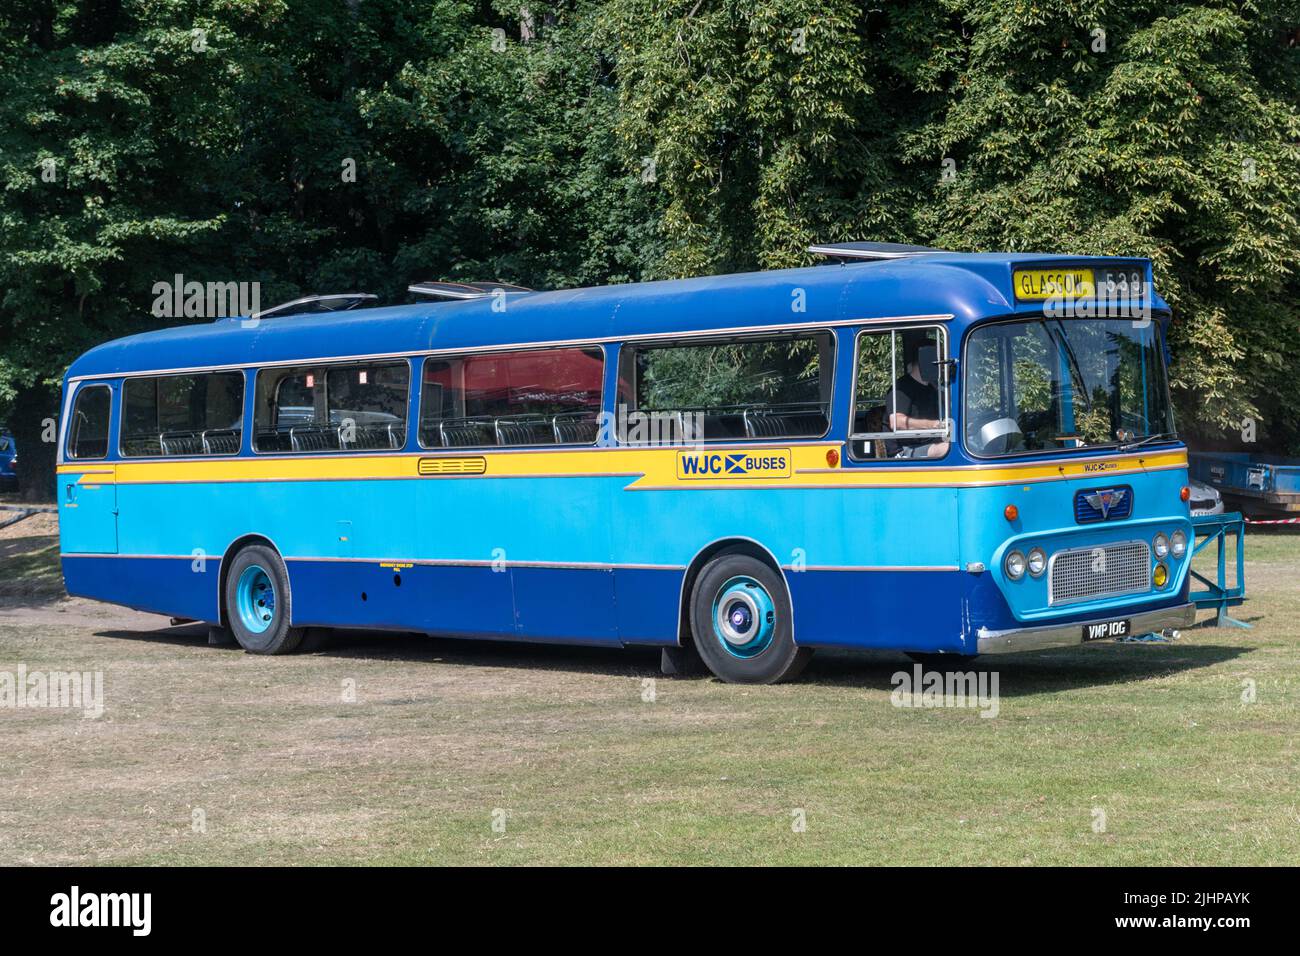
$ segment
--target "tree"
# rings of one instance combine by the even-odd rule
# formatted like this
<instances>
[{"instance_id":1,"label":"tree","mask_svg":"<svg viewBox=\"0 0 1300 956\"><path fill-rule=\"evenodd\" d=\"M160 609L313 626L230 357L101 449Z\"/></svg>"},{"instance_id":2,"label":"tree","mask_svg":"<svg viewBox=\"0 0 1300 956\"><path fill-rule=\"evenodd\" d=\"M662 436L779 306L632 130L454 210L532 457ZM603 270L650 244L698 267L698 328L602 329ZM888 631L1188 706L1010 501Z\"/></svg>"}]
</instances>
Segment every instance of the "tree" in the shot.
<instances>
[{"instance_id":1,"label":"tree","mask_svg":"<svg viewBox=\"0 0 1300 956\"><path fill-rule=\"evenodd\" d=\"M617 125L630 157L654 156L668 203L662 227L670 242L659 271L672 275L805 262L808 241L854 238L912 241L960 250L1034 250L1152 257L1158 286L1173 306L1173 383L1184 429L1204 439L1236 429L1244 416L1262 416L1261 432L1275 447L1300 451L1300 376L1296 376L1300 185L1300 64L1294 3L1158 3L1051 0L1032 4L966 0L883 4L864 15L856 4L791 1L652 4L644 0L610 0L605 43L615 50L622 102Z\"/></svg>"},{"instance_id":2,"label":"tree","mask_svg":"<svg viewBox=\"0 0 1300 956\"><path fill-rule=\"evenodd\" d=\"M66 365L92 344L178 320L150 315L154 284L182 273L187 280L259 282L264 305L310 292L364 290L399 300L412 279L497 279L553 287L803 264L810 242L866 238L929 243L963 250L1009 249L1152 256L1159 285L1173 306L1174 383L1183 427L1210 441L1254 416L1269 447L1300 453L1297 275L1300 241L1300 58L1295 0L1106 3L1102 0L905 0L865 7L847 0L572 0L556 3L377 0L9 0L0 16L0 408L20 443L25 496L49 495L54 449L40 439Z\"/></svg>"}]
</instances>

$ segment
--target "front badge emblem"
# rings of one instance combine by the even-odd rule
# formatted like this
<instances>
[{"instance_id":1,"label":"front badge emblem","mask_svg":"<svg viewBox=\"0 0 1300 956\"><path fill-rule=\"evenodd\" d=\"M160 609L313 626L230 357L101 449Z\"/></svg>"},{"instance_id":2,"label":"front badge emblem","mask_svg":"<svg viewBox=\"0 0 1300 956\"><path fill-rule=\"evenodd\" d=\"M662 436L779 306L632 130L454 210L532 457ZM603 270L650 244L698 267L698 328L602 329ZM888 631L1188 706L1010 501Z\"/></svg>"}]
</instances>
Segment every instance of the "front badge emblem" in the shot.
<instances>
[{"instance_id":1,"label":"front badge emblem","mask_svg":"<svg viewBox=\"0 0 1300 956\"><path fill-rule=\"evenodd\" d=\"M1127 492L1123 489L1108 489L1094 492L1085 496L1086 502L1095 510L1101 513L1103 519L1108 518L1111 509L1119 506L1125 499Z\"/></svg>"}]
</instances>

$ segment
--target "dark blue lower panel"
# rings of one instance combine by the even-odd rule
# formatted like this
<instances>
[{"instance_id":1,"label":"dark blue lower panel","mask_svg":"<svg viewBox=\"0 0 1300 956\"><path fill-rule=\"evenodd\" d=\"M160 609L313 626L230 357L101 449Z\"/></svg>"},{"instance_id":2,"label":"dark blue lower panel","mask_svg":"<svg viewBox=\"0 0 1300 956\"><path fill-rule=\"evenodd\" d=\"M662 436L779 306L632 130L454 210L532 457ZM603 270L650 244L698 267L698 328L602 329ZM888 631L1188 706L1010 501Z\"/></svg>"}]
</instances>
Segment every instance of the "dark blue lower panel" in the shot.
<instances>
[{"instance_id":1,"label":"dark blue lower panel","mask_svg":"<svg viewBox=\"0 0 1300 956\"><path fill-rule=\"evenodd\" d=\"M618 568L613 572L616 601L617 631L623 643L660 645L678 643L679 605L684 570L647 569L643 568Z\"/></svg>"},{"instance_id":2,"label":"dark blue lower panel","mask_svg":"<svg viewBox=\"0 0 1300 956\"><path fill-rule=\"evenodd\" d=\"M608 569L516 567L510 570L514 592L517 635L531 639L571 641L618 644L614 599L614 572Z\"/></svg>"},{"instance_id":3,"label":"dark blue lower panel","mask_svg":"<svg viewBox=\"0 0 1300 956\"><path fill-rule=\"evenodd\" d=\"M377 563L294 560L288 563L293 594L293 624L300 626L326 626L387 628L469 636L509 636L516 630L510 573L483 566L439 566L417 565L403 568L383 567Z\"/></svg>"},{"instance_id":4,"label":"dark blue lower panel","mask_svg":"<svg viewBox=\"0 0 1300 956\"><path fill-rule=\"evenodd\" d=\"M963 637L963 602L967 575L957 571L804 571L786 573L793 601L796 643L809 646L888 649L922 651L968 652Z\"/></svg>"},{"instance_id":5,"label":"dark blue lower panel","mask_svg":"<svg viewBox=\"0 0 1300 956\"><path fill-rule=\"evenodd\" d=\"M167 558L124 557L108 556L62 557L62 569L68 594L114 603L149 612L215 622L218 618L218 596L221 561L213 558L200 562L185 557Z\"/></svg>"},{"instance_id":6,"label":"dark blue lower panel","mask_svg":"<svg viewBox=\"0 0 1300 956\"><path fill-rule=\"evenodd\" d=\"M346 626L424 631L433 634L618 645L614 616L612 574L609 570L523 567L497 570L489 566L417 565L397 568L366 562L294 560L288 563L293 591L293 623L299 626Z\"/></svg>"},{"instance_id":7,"label":"dark blue lower panel","mask_svg":"<svg viewBox=\"0 0 1300 956\"><path fill-rule=\"evenodd\" d=\"M370 562L295 560L288 563L293 591L294 625L385 628L458 636L613 645L628 644L670 645L677 643L682 571L626 568L598 569L424 565L386 567ZM973 653L978 629L1000 630L1019 626L991 576L952 571L786 571L793 601L796 642L806 646ZM64 557L63 568L68 593L166 615L217 621L220 561L196 565L189 558ZM1184 590L1144 609L1186 603ZM1098 617L1087 609L1053 620L1067 622Z\"/></svg>"}]
</instances>

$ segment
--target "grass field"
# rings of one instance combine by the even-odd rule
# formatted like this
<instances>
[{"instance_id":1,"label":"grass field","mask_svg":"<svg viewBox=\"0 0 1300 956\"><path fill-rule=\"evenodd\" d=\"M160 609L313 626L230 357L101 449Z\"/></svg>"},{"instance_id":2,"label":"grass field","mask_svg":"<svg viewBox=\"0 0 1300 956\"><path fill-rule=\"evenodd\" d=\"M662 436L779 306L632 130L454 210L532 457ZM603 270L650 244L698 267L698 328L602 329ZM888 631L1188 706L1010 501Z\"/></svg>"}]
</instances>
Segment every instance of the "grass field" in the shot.
<instances>
[{"instance_id":1,"label":"grass field","mask_svg":"<svg viewBox=\"0 0 1300 956\"><path fill-rule=\"evenodd\" d=\"M902 709L891 706L891 675L911 665L901 655L820 653L799 683L773 687L728 686L704 677L660 678L655 653L469 643L400 635L336 634L314 653L271 659L206 646L202 630L61 596L50 518L33 518L0 534L0 671L102 670L105 710L97 720L57 709L2 709L5 773L0 778L0 863L242 864L269 863L1238 864L1293 863L1300 857L1300 626L1297 611L1300 535L1253 534L1248 547L1250 600L1237 614L1256 625L1249 631L1196 628L1169 644L1104 645L980 661L999 676L998 717L985 719L974 709Z\"/></svg>"}]
</instances>

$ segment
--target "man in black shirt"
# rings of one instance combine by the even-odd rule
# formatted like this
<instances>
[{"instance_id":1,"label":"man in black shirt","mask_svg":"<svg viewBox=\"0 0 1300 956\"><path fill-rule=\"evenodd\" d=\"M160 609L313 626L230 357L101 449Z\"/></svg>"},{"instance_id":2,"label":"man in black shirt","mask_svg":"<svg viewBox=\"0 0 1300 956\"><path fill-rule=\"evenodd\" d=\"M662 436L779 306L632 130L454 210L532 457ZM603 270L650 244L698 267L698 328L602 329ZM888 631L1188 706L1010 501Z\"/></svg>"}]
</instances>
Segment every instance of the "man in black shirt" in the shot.
<instances>
[{"instance_id":1,"label":"man in black shirt","mask_svg":"<svg viewBox=\"0 0 1300 956\"><path fill-rule=\"evenodd\" d=\"M936 347L929 343L925 332L904 332L904 355L907 373L897 380L886 399L885 410L890 429L896 431L942 429L945 423L940 419L939 396L936 384L938 371ZM933 438L915 437L887 440L886 445L887 456L895 458L939 458L947 454L950 443Z\"/></svg>"}]
</instances>

